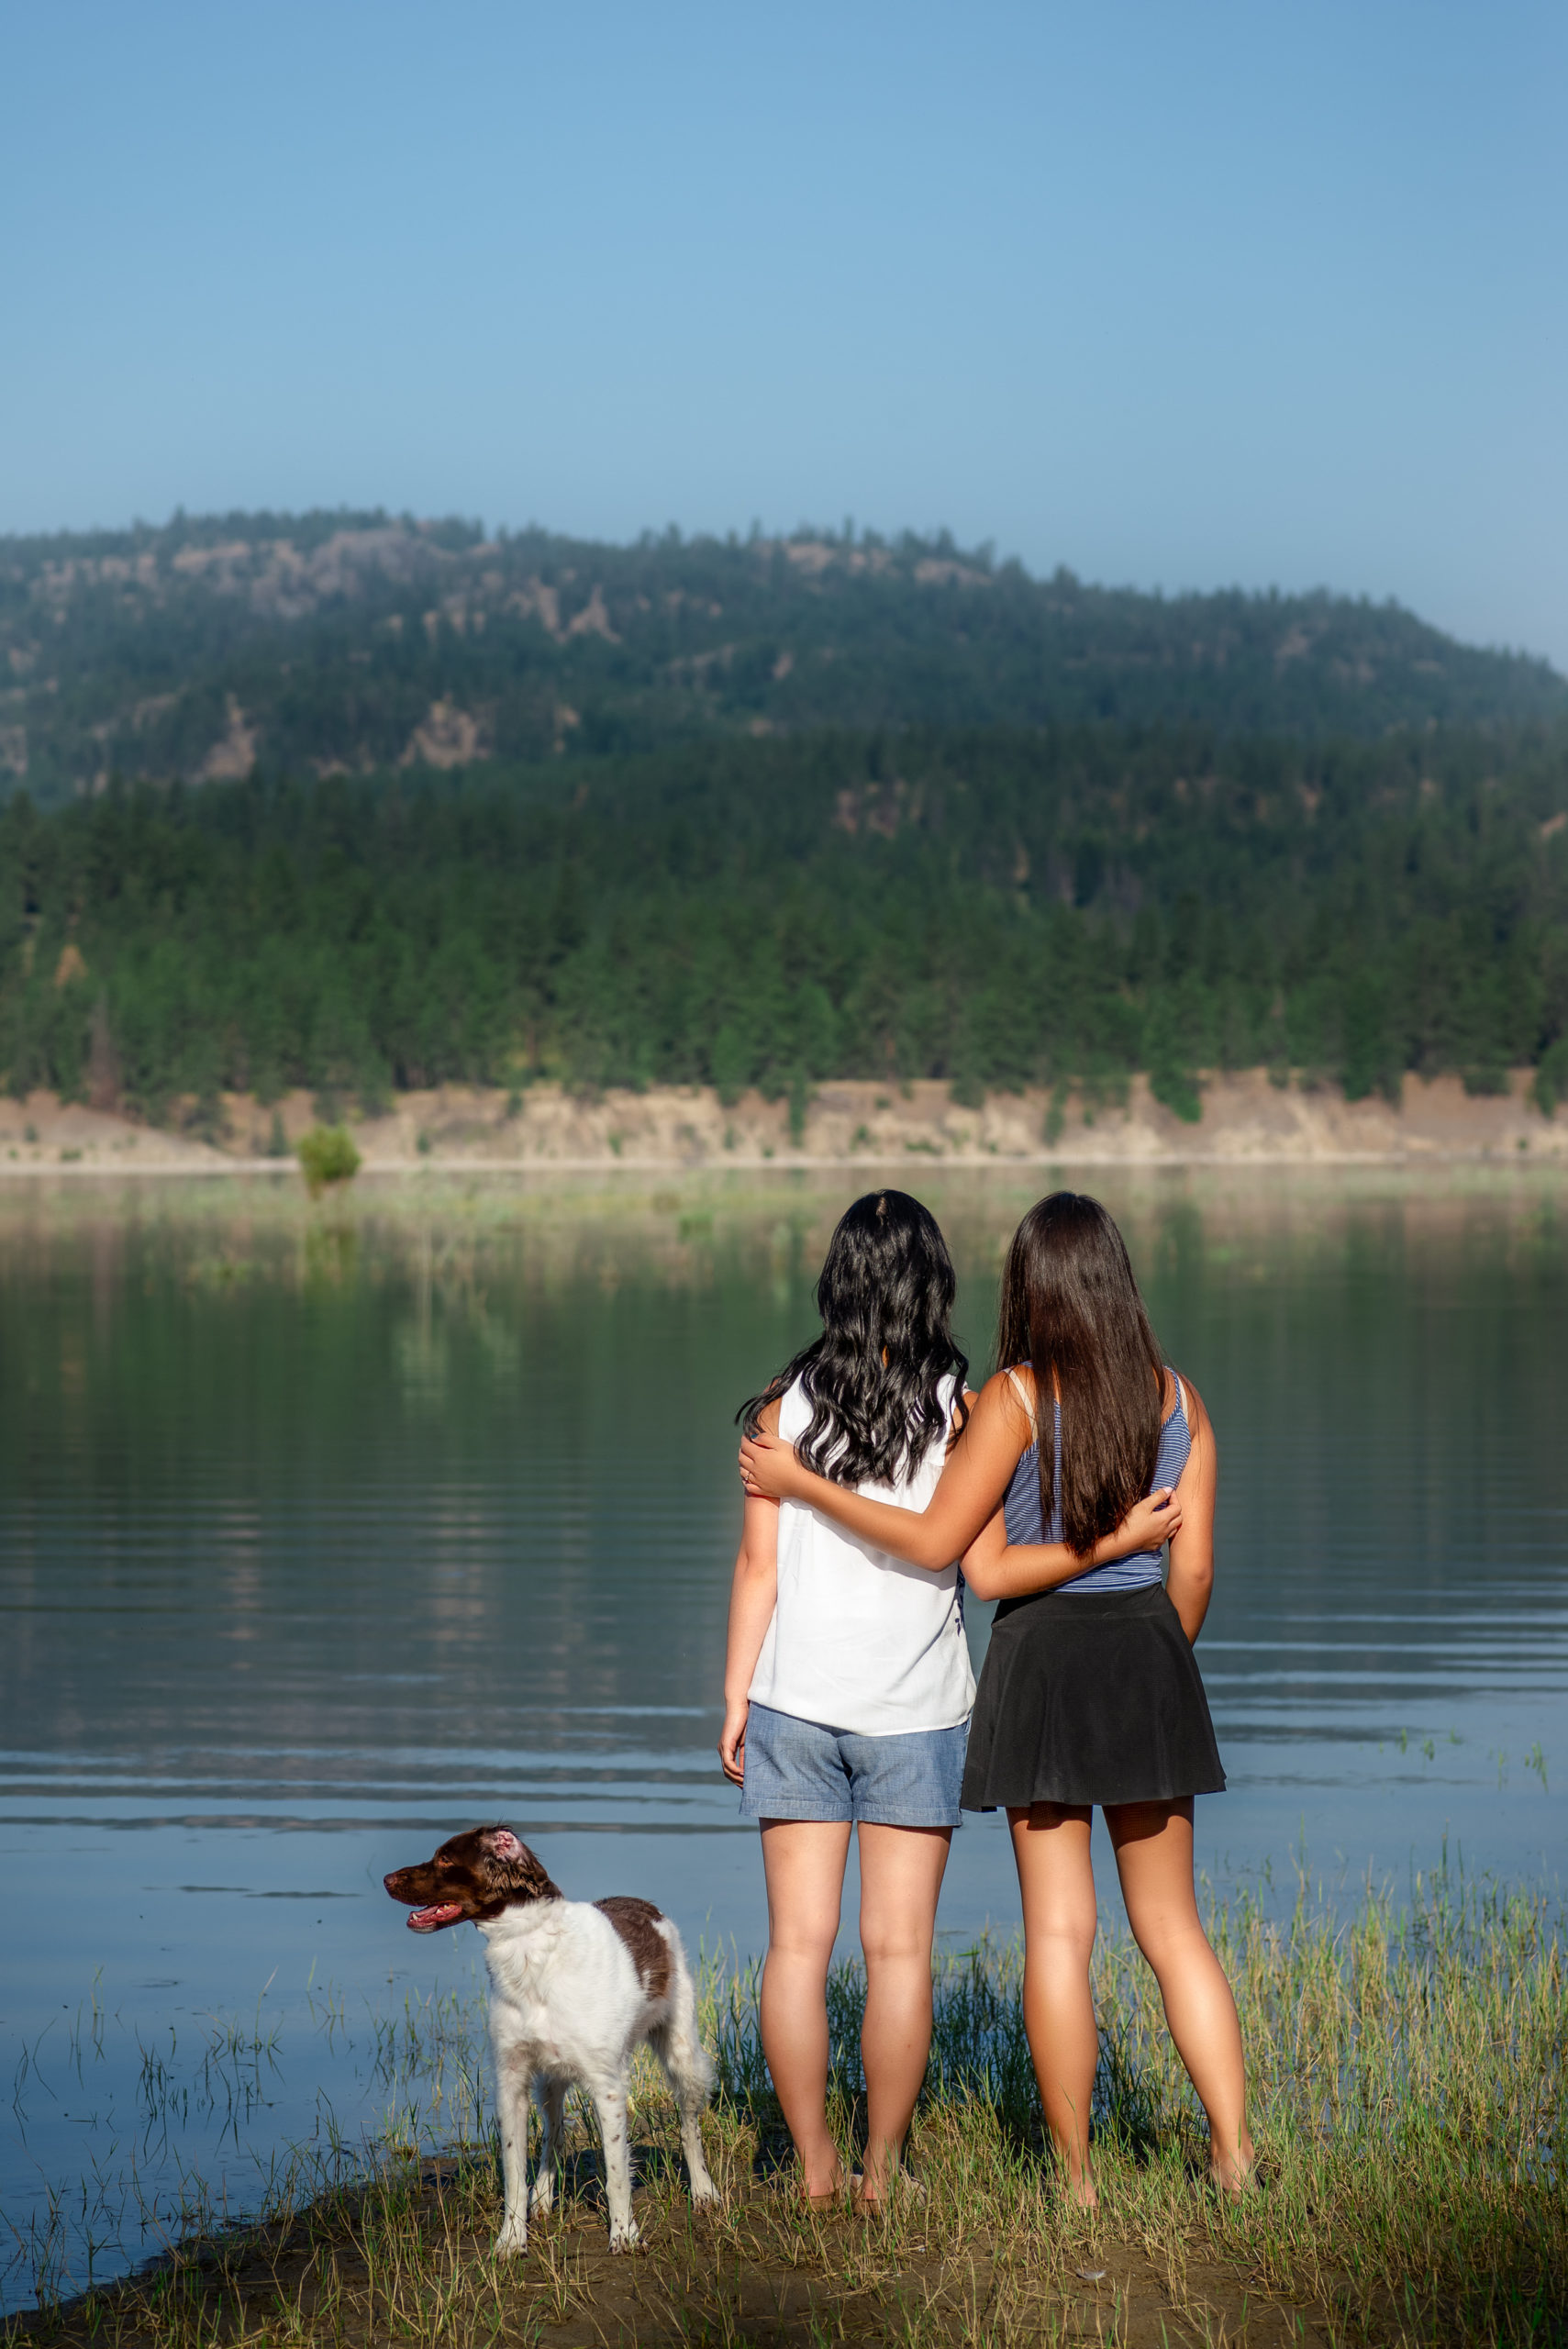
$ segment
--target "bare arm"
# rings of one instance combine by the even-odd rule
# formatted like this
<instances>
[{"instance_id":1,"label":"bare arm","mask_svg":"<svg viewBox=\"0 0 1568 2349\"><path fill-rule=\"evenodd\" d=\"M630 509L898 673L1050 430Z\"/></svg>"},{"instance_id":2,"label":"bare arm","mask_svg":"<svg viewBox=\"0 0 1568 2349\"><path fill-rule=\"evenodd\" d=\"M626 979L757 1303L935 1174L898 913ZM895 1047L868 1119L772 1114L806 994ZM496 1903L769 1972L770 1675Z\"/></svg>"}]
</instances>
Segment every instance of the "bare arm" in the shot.
<instances>
[{"instance_id":1,"label":"bare arm","mask_svg":"<svg viewBox=\"0 0 1568 2349\"><path fill-rule=\"evenodd\" d=\"M1033 1429L1010 1378L1000 1373L988 1381L951 1450L934 1496L923 1512L873 1500L817 1475L771 1432L741 1444L740 1467L749 1495L800 1500L817 1508L861 1540L916 1565L938 1572L970 1551L995 1515L1020 1457L1033 1441ZM1029 1553L1055 1580L1065 1580L1096 1564L1150 1545L1156 1538L1136 1512L1085 1556L1073 1553L1065 1543L1037 1546ZM1025 1586L1035 1590L1049 1586L1037 1578Z\"/></svg>"},{"instance_id":2,"label":"bare arm","mask_svg":"<svg viewBox=\"0 0 1568 2349\"><path fill-rule=\"evenodd\" d=\"M777 1503L748 1495L745 1504L742 1533L733 1572L729 1606L724 1684L725 1717L717 1749L726 1776L737 1784L743 1783L745 1731L749 1714L749 1688L777 1600ZM765 1427L770 1419L776 1432L779 1407L774 1403L762 1417Z\"/></svg>"},{"instance_id":3,"label":"bare arm","mask_svg":"<svg viewBox=\"0 0 1568 2349\"><path fill-rule=\"evenodd\" d=\"M766 1434L741 1445L740 1464L748 1493L806 1502L866 1542L918 1566L940 1572L960 1556L996 1509L1019 1456L1030 1439L1022 1407L996 1390L1008 1385L1003 1378L989 1380L950 1453L936 1492L923 1512L862 1497L851 1489L818 1476L799 1462L793 1448Z\"/></svg>"},{"instance_id":4,"label":"bare arm","mask_svg":"<svg viewBox=\"0 0 1568 2349\"><path fill-rule=\"evenodd\" d=\"M1195 1642L1203 1626L1211 1596L1214 1566L1213 1532L1218 1478L1217 1449L1212 1424L1200 1397L1189 1381L1183 1381L1193 1450L1177 1485L1183 1510L1180 1526L1171 1542L1167 1591L1189 1641Z\"/></svg>"},{"instance_id":5,"label":"bare arm","mask_svg":"<svg viewBox=\"0 0 1568 2349\"><path fill-rule=\"evenodd\" d=\"M1096 1544L1090 1557L1080 1556L1064 1544L1009 1544L1001 1511L993 1518L962 1560L964 1580L978 1598L988 1600L1028 1596L1061 1586L1095 1565L1137 1551L1157 1548L1175 1532L1182 1521L1182 1498L1162 1487L1135 1506L1113 1534Z\"/></svg>"},{"instance_id":6,"label":"bare arm","mask_svg":"<svg viewBox=\"0 0 1568 2349\"><path fill-rule=\"evenodd\" d=\"M1005 1520L1000 1511L984 1528L962 1561L965 1581L979 1598L988 1600L1029 1596L1063 1586L1095 1564L1138 1551L1158 1549L1182 1528L1186 1483L1184 1477L1179 1489L1162 1486L1133 1507L1111 1537L1097 1545L1091 1562L1059 1544L1011 1544L1007 1540Z\"/></svg>"}]
</instances>

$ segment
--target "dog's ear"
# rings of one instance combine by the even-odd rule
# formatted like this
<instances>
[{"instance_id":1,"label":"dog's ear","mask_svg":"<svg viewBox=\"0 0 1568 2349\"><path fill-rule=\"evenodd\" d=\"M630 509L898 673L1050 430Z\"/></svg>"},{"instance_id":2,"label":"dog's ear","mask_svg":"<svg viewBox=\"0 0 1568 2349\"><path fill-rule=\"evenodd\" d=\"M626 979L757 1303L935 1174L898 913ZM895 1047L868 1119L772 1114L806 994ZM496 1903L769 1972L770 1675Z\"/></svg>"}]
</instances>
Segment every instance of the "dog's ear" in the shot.
<instances>
[{"instance_id":1,"label":"dog's ear","mask_svg":"<svg viewBox=\"0 0 1568 2349\"><path fill-rule=\"evenodd\" d=\"M562 1898L559 1890L539 1861L508 1827L499 1824L484 1831L483 1843L495 1877L500 1879L511 1899L526 1901Z\"/></svg>"}]
</instances>

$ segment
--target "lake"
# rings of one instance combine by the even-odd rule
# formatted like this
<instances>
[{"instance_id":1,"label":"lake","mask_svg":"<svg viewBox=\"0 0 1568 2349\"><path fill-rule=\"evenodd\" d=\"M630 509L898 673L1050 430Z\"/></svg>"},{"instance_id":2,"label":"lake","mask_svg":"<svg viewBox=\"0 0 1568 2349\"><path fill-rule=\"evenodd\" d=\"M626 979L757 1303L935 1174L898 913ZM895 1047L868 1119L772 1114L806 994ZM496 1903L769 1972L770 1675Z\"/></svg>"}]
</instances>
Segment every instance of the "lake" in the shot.
<instances>
[{"instance_id":1,"label":"lake","mask_svg":"<svg viewBox=\"0 0 1568 2349\"><path fill-rule=\"evenodd\" d=\"M356 2142L411 2092L388 2032L475 1983L476 1935L414 1942L379 1880L464 1823L505 1817L573 1894L647 1893L706 1952L755 1953L766 1930L758 1852L716 1764L727 1588L740 1517L734 1409L816 1326L810 1294L833 1218L864 1183L778 1176L653 1189L402 1181L310 1209L294 1181L2 1198L0 1831L13 1898L1 2009L14 2101L0 2135L6 2300L142 2257L199 2198L243 2208L290 2140ZM1203 1389L1221 1445L1217 1594L1199 1650L1231 1789L1198 1806L1198 1854L1218 1891L1279 1906L1440 1867L1557 1884L1568 1809L1568 1447L1564 1443L1568 1202L1551 1174L1290 1174L1092 1178L1124 1225L1165 1351ZM986 1366L998 1252L1032 1191L1027 1173L961 1177L916 1166L900 1174L942 1217L962 1271L959 1326L977 1372ZM991 1818L955 1837L940 1923L951 1946L1018 1921L1004 1827Z\"/></svg>"}]
</instances>

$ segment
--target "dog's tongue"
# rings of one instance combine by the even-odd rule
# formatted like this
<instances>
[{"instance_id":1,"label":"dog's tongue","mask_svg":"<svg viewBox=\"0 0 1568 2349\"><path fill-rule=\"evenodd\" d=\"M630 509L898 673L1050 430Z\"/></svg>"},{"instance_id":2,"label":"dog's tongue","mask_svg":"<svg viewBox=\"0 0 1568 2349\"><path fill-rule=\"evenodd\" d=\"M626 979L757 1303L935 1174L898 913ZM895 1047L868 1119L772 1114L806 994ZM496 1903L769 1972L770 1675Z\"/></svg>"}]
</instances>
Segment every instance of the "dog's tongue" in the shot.
<instances>
[{"instance_id":1,"label":"dog's tongue","mask_svg":"<svg viewBox=\"0 0 1568 2349\"><path fill-rule=\"evenodd\" d=\"M454 1903L427 1907L411 1911L406 1920L409 1929L418 1932L428 1932L457 1921L462 1914L461 1905Z\"/></svg>"}]
</instances>

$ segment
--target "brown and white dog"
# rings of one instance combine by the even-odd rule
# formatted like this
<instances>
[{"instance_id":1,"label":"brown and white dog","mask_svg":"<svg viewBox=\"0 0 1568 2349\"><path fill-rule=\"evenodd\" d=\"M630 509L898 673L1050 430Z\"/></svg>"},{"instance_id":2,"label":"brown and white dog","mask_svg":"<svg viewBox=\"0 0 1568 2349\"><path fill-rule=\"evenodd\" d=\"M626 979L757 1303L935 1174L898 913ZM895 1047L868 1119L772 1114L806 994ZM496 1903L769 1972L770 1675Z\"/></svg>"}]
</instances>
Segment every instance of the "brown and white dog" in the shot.
<instances>
[{"instance_id":1,"label":"brown and white dog","mask_svg":"<svg viewBox=\"0 0 1568 2349\"><path fill-rule=\"evenodd\" d=\"M504 1824L472 1829L444 1842L428 1862L392 1872L384 1878L388 1894L412 1909L406 1924L423 1933L471 1920L485 1935L506 2204L495 2252L506 2255L526 2250L528 2211L551 2209L562 2147L565 2093L573 2082L585 2087L597 2110L604 2150L612 2251L630 2249L639 2239L631 2210L628 2094L631 2059L641 2043L650 2045L674 2089L694 2202L717 2199L703 2154L699 2119L711 2089L712 2067L697 2036L694 1984L677 1930L650 1901L628 1896L591 1903L566 1900L533 1853ZM529 2090L537 2094L544 2119L540 2160L530 2199L526 2189Z\"/></svg>"}]
</instances>

